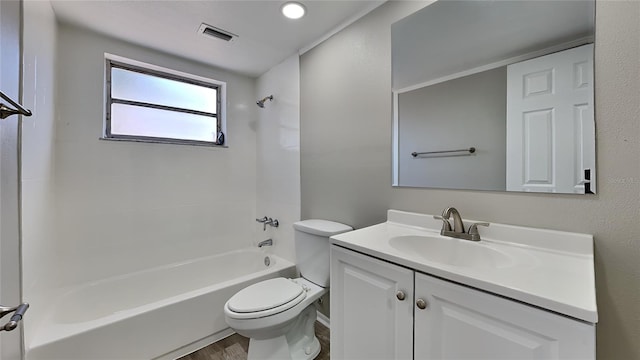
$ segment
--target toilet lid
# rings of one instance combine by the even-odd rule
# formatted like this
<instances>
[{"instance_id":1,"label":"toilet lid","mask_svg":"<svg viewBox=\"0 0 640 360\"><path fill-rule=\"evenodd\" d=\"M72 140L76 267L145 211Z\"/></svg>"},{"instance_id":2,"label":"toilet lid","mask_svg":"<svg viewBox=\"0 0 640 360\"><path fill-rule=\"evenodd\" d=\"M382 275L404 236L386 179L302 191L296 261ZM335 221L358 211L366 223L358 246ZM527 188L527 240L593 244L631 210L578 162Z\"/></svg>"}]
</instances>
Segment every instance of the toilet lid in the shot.
<instances>
[{"instance_id":1,"label":"toilet lid","mask_svg":"<svg viewBox=\"0 0 640 360\"><path fill-rule=\"evenodd\" d=\"M240 291L230 298L227 305L230 310L240 313L250 313L262 311L278 307L300 297L303 292L303 287L290 279L282 278L276 278L263 281L252 285Z\"/></svg>"}]
</instances>

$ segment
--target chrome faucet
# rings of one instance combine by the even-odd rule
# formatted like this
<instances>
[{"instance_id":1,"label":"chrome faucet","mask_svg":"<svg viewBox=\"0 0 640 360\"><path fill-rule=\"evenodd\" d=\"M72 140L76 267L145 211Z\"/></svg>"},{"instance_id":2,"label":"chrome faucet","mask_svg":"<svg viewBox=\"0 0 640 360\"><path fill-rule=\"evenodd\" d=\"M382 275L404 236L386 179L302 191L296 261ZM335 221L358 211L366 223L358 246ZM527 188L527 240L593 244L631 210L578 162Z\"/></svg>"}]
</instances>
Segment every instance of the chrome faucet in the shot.
<instances>
[{"instance_id":1,"label":"chrome faucet","mask_svg":"<svg viewBox=\"0 0 640 360\"><path fill-rule=\"evenodd\" d=\"M268 220L264 223L265 227L266 225L270 225L272 227L276 227L276 229L279 225L279 223L277 219L268 218Z\"/></svg>"},{"instance_id":2,"label":"chrome faucet","mask_svg":"<svg viewBox=\"0 0 640 360\"><path fill-rule=\"evenodd\" d=\"M475 223L470 226L468 232L465 232L465 227L459 212L453 207L448 207L442 212L442 216L434 216L435 219L443 220L443 225L441 231L441 235L473 241L481 241L480 235L477 229L477 226L489 226L490 224L485 222ZM454 225L452 230L449 220L451 216L453 217Z\"/></svg>"},{"instance_id":3,"label":"chrome faucet","mask_svg":"<svg viewBox=\"0 0 640 360\"><path fill-rule=\"evenodd\" d=\"M272 239L268 239L263 241L262 241L258 243L258 247L261 248L265 246L273 246L273 241Z\"/></svg>"},{"instance_id":4,"label":"chrome faucet","mask_svg":"<svg viewBox=\"0 0 640 360\"><path fill-rule=\"evenodd\" d=\"M276 227L276 229L279 225L279 223L277 219L268 218L267 216L262 217L264 218L256 219L256 222L262 223L263 225L263 231L266 231L266 226L269 225L272 227Z\"/></svg>"}]
</instances>

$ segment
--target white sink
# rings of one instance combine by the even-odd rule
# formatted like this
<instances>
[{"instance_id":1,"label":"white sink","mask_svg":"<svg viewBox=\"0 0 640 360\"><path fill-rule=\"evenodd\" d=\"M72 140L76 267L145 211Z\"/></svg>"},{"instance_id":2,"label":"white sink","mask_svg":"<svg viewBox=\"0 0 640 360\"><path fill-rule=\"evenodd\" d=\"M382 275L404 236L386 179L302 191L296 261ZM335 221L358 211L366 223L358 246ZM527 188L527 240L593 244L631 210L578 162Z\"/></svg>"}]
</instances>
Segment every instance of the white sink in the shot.
<instances>
[{"instance_id":1,"label":"white sink","mask_svg":"<svg viewBox=\"0 0 640 360\"><path fill-rule=\"evenodd\" d=\"M414 235L392 237L389 241L389 245L394 248L410 256L415 256L427 261L453 266L461 267L480 268L502 268L507 267L513 264L512 259L506 254L483 243L444 237L438 237Z\"/></svg>"}]
</instances>

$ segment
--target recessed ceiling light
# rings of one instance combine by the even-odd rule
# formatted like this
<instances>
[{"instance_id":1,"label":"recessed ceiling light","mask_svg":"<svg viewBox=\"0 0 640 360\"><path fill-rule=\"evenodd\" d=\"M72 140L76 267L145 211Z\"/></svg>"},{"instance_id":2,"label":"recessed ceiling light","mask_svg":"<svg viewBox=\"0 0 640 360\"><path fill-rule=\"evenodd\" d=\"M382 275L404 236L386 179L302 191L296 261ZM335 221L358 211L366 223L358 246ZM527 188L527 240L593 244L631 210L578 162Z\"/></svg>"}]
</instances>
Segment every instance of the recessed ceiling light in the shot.
<instances>
[{"instance_id":1,"label":"recessed ceiling light","mask_svg":"<svg viewBox=\"0 0 640 360\"><path fill-rule=\"evenodd\" d=\"M287 2L282 6L281 10L284 16L291 19L298 19L304 16L306 12L305 6L300 3L296 2Z\"/></svg>"}]
</instances>

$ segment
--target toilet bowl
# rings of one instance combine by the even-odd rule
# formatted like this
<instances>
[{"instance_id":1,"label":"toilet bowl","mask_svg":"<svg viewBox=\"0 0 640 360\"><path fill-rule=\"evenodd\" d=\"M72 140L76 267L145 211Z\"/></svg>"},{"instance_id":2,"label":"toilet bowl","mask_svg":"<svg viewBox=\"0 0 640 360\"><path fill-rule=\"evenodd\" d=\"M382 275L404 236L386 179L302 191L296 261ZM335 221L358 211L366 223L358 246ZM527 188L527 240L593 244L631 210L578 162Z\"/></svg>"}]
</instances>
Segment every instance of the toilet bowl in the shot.
<instances>
[{"instance_id":1,"label":"toilet bowl","mask_svg":"<svg viewBox=\"0 0 640 360\"><path fill-rule=\"evenodd\" d=\"M320 345L315 337L314 328L316 317L316 311L313 303L324 294L327 290L302 278L295 279L275 278L258 283L241 290L228 301L224 308L227 324L239 334L251 339L249 350L249 359L266 359L275 357L262 356L264 354L280 354L277 359L313 359L320 351ZM271 340L258 345L255 340ZM294 356L290 355L291 349L295 349L298 354Z\"/></svg>"},{"instance_id":2,"label":"toilet bowl","mask_svg":"<svg viewBox=\"0 0 640 360\"><path fill-rule=\"evenodd\" d=\"M225 319L228 325L241 335L250 338L248 359L302 359L306 360L315 358L321 350L314 331L314 324L317 316L314 302L328 291L329 281L329 236L352 230L350 226L325 220L306 220L294 223L296 250L296 255L299 261L298 267L302 276L296 279L278 278L262 281L241 290L230 298L224 306Z\"/></svg>"}]
</instances>

